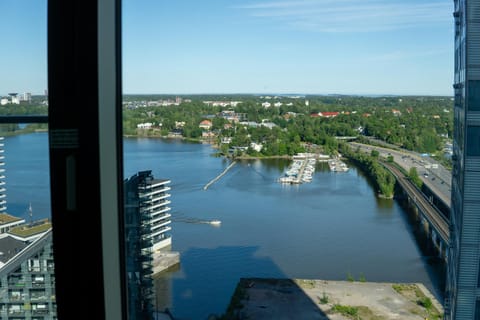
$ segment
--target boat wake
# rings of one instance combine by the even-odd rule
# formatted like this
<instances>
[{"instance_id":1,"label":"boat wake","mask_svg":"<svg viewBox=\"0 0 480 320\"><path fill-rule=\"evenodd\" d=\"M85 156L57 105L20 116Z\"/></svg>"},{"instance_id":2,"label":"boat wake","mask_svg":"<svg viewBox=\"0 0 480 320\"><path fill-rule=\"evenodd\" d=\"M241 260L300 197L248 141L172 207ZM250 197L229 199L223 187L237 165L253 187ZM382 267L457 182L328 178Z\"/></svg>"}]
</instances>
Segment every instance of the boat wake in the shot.
<instances>
[{"instance_id":1,"label":"boat wake","mask_svg":"<svg viewBox=\"0 0 480 320\"><path fill-rule=\"evenodd\" d=\"M221 225L221 221L216 219L211 220L207 220L195 218L187 217L177 217L172 219L173 222L178 222L194 224L207 224L218 227L219 226Z\"/></svg>"}]
</instances>

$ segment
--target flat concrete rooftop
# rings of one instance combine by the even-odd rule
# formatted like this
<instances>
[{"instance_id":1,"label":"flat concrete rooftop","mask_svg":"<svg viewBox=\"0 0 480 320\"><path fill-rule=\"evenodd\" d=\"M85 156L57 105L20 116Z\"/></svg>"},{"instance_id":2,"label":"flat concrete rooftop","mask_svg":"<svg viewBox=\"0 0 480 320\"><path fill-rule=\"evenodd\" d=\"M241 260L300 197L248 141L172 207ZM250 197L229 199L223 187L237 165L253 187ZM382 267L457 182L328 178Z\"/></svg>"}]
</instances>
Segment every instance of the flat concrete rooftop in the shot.
<instances>
[{"instance_id":1,"label":"flat concrete rooftop","mask_svg":"<svg viewBox=\"0 0 480 320\"><path fill-rule=\"evenodd\" d=\"M354 319L374 320L389 319L419 320L430 319L442 319L443 309L441 305L423 285L418 283L408 284L343 281L308 280L298 279L267 279L250 278L241 279L234 293L229 307L224 317L228 319L250 319L254 320L265 319L329 319L333 320Z\"/></svg>"}]
</instances>

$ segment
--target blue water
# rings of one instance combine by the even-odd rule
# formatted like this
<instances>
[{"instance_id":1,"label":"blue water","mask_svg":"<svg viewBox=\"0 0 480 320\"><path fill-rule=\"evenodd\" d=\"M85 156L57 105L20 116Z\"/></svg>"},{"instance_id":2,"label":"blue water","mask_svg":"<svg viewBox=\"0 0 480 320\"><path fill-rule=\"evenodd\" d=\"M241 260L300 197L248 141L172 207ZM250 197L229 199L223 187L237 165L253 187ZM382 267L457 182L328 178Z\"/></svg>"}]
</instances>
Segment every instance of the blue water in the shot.
<instances>
[{"instance_id":1,"label":"blue water","mask_svg":"<svg viewBox=\"0 0 480 320\"><path fill-rule=\"evenodd\" d=\"M349 273L357 278L363 275L369 281L406 282L421 282L437 294L439 292L437 275L432 270L416 243L404 211L396 201L379 199L363 174L353 167L348 173L331 173L325 165L318 165L312 183L298 186L285 186L274 182L289 164L287 160L244 161L237 164L221 179L206 191L202 187L226 168L230 161L212 156L213 150L209 145L186 143L176 140L138 139L125 139L125 177L141 170L152 170L155 177L171 179L171 193L173 250L181 252L181 263L179 269L161 276L155 283L162 288L156 298L156 305L160 308L168 307L179 319L206 319L209 314L220 314L225 311L236 284L241 277L283 277L345 280ZM48 137L45 132L5 138L5 152L8 212L25 218L30 202L36 219L50 217L50 204L48 166ZM189 222L213 219L222 220L221 227Z\"/></svg>"},{"instance_id":2,"label":"blue water","mask_svg":"<svg viewBox=\"0 0 480 320\"><path fill-rule=\"evenodd\" d=\"M33 213L33 220L51 217L49 181L49 168L48 137L48 133L36 133L34 134L22 135L10 137L6 137L3 142L4 143L5 169L7 196L7 212L14 215L25 219L29 219L28 212L28 208L31 202Z\"/></svg>"},{"instance_id":3,"label":"blue water","mask_svg":"<svg viewBox=\"0 0 480 320\"><path fill-rule=\"evenodd\" d=\"M181 319L205 319L210 313L220 314L224 312L238 280L242 277L285 277L345 280L349 273L357 278L363 275L369 281L404 282L421 282L433 290L438 290L435 278L416 244L404 211L396 201L379 199L363 174L353 167L348 173L332 173L326 165L318 165L312 183L298 186L285 186L275 182L289 164L286 160L243 161L235 166L220 180L204 192L203 186L221 172L230 163L224 159L212 157L213 149L208 145L149 139L126 139L125 144L125 173L130 174L140 170L151 169L156 177L171 179L172 216L207 220L216 219L223 221L220 229L204 224L172 222L173 250L181 252L181 266L179 270L164 276L161 282L164 291L156 304L168 307Z\"/></svg>"}]
</instances>

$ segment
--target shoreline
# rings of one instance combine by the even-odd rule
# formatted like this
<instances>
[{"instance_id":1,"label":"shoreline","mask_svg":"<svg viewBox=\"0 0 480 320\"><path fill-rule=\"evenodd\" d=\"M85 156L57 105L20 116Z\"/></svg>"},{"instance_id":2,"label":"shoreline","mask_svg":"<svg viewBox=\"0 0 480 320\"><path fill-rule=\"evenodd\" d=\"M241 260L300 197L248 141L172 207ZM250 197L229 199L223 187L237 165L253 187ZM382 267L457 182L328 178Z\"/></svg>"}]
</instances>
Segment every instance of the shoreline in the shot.
<instances>
[{"instance_id":1,"label":"shoreline","mask_svg":"<svg viewBox=\"0 0 480 320\"><path fill-rule=\"evenodd\" d=\"M157 136L153 136L131 135L123 135L124 138L149 138L156 139L175 140L179 140L189 142L193 142L201 144L209 144L213 150L218 150L220 146L207 140L197 139L193 139L182 137ZM218 155L227 159L238 160L246 160L279 159L285 159L292 160L294 156L286 155L261 156L250 156L246 155L233 157L231 156L225 155L218 153L214 155Z\"/></svg>"}]
</instances>

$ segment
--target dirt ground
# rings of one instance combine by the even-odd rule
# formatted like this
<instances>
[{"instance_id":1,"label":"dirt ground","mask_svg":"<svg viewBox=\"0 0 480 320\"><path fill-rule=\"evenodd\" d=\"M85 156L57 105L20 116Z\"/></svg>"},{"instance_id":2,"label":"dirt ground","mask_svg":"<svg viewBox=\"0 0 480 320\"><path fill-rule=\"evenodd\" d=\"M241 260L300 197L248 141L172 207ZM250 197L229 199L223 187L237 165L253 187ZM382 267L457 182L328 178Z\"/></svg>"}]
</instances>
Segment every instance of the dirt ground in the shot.
<instances>
[{"instance_id":1,"label":"dirt ground","mask_svg":"<svg viewBox=\"0 0 480 320\"><path fill-rule=\"evenodd\" d=\"M392 319L412 320L439 319L443 311L441 305L427 289L421 284L403 284L339 281L274 279L241 279L235 292L232 301L224 319L328 319L332 320L353 319L373 320ZM427 304L426 300L432 302Z\"/></svg>"}]
</instances>

